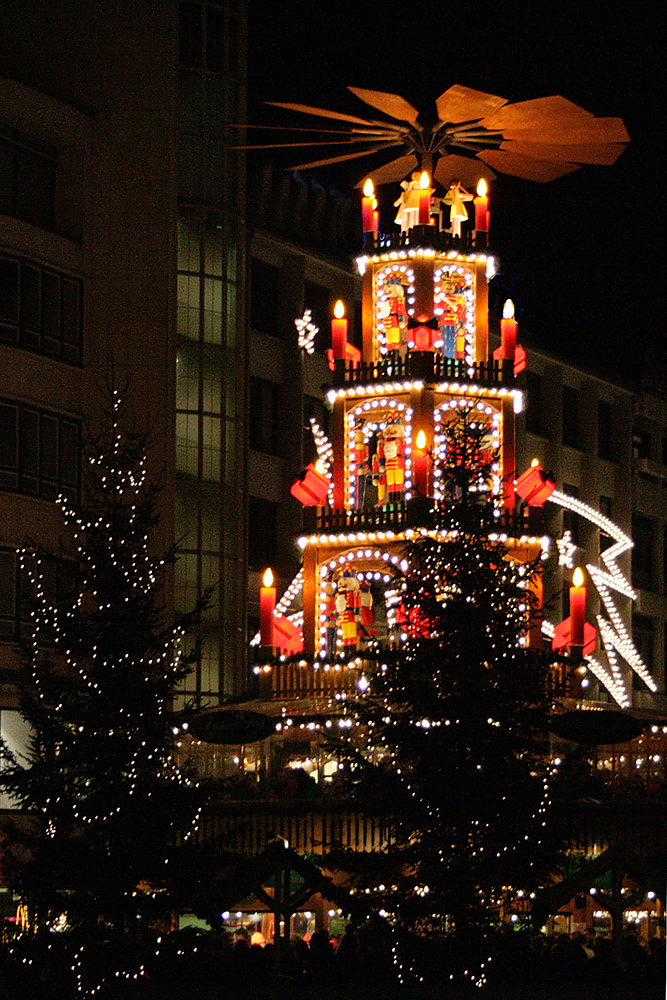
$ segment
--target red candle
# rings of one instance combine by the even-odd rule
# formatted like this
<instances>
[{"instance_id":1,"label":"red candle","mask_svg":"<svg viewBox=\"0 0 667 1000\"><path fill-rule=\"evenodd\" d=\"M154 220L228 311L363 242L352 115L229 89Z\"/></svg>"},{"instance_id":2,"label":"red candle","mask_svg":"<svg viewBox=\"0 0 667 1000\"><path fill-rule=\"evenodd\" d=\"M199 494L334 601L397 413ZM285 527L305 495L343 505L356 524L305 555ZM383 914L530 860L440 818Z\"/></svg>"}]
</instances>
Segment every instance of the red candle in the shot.
<instances>
[{"instance_id":1,"label":"red candle","mask_svg":"<svg viewBox=\"0 0 667 1000\"><path fill-rule=\"evenodd\" d=\"M374 188L372 180L369 177L364 184L362 202L362 227L364 232L371 232L375 231L374 222Z\"/></svg>"},{"instance_id":2,"label":"red candle","mask_svg":"<svg viewBox=\"0 0 667 1000\"><path fill-rule=\"evenodd\" d=\"M516 344L517 324L514 318L514 308L512 300L508 299L504 304L503 313L503 318L501 321L501 354L503 359L513 359L515 354Z\"/></svg>"},{"instance_id":3,"label":"red candle","mask_svg":"<svg viewBox=\"0 0 667 1000\"><path fill-rule=\"evenodd\" d=\"M377 202L375 199L373 202L373 233L377 238L379 231L379 211L377 208Z\"/></svg>"},{"instance_id":4,"label":"red candle","mask_svg":"<svg viewBox=\"0 0 667 1000\"><path fill-rule=\"evenodd\" d=\"M418 219L418 225L428 225L430 222L430 204L432 191L430 185L429 174L425 171L421 175L419 184L420 184Z\"/></svg>"},{"instance_id":5,"label":"red candle","mask_svg":"<svg viewBox=\"0 0 667 1000\"><path fill-rule=\"evenodd\" d=\"M413 466L414 486L418 493L424 496L428 496L428 490L429 456L426 445L426 437L424 431L420 430L416 437L415 448L413 451Z\"/></svg>"},{"instance_id":6,"label":"red candle","mask_svg":"<svg viewBox=\"0 0 667 1000\"><path fill-rule=\"evenodd\" d=\"M487 185L483 177L479 182L477 188L477 197L474 198L475 218L475 230L487 232L489 228L489 219L487 189Z\"/></svg>"},{"instance_id":7,"label":"red candle","mask_svg":"<svg viewBox=\"0 0 667 1000\"><path fill-rule=\"evenodd\" d=\"M583 585L584 577L581 569L577 568L573 575L573 585L569 590L570 622L570 645L583 647L584 641L584 628L587 588Z\"/></svg>"},{"instance_id":8,"label":"red candle","mask_svg":"<svg viewBox=\"0 0 667 1000\"><path fill-rule=\"evenodd\" d=\"M344 303L339 299L334 306L334 318L331 322L333 355L334 359L344 359L346 355L346 351L348 327L348 321L344 316Z\"/></svg>"},{"instance_id":9,"label":"red candle","mask_svg":"<svg viewBox=\"0 0 667 1000\"><path fill-rule=\"evenodd\" d=\"M273 585L273 575L271 569L268 567L263 576L263 585L260 589L260 646L274 646L274 613L276 601L276 589Z\"/></svg>"}]
</instances>

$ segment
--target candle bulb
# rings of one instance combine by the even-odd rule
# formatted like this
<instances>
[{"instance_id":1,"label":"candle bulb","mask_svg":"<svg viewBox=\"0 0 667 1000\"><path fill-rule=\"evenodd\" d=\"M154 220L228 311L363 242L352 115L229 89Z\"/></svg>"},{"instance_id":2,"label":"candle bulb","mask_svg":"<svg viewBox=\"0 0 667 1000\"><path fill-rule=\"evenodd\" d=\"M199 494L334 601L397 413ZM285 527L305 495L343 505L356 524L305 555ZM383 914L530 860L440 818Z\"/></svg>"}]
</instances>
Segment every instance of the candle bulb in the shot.
<instances>
[{"instance_id":1,"label":"candle bulb","mask_svg":"<svg viewBox=\"0 0 667 1000\"><path fill-rule=\"evenodd\" d=\"M515 354L516 346L517 324L514 318L514 308L512 300L508 299L504 304L503 313L503 317L501 321L501 355L503 359L513 359Z\"/></svg>"},{"instance_id":2,"label":"candle bulb","mask_svg":"<svg viewBox=\"0 0 667 1000\"><path fill-rule=\"evenodd\" d=\"M430 204L432 191L430 185L430 179L428 173L425 171L421 174L419 183L420 187L419 199L418 220L419 225L428 225L430 222Z\"/></svg>"},{"instance_id":3,"label":"candle bulb","mask_svg":"<svg viewBox=\"0 0 667 1000\"><path fill-rule=\"evenodd\" d=\"M274 613L276 602L276 589L273 585L273 573L268 567L263 576L263 584L260 590L260 646L274 646Z\"/></svg>"},{"instance_id":4,"label":"candle bulb","mask_svg":"<svg viewBox=\"0 0 667 1000\"><path fill-rule=\"evenodd\" d=\"M481 178L477 186L477 197L474 198L475 220L475 230L482 232L487 232L489 228L489 215L488 208L487 185L485 179Z\"/></svg>"},{"instance_id":5,"label":"candle bulb","mask_svg":"<svg viewBox=\"0 0 667 1000\"><path fill-rule=\"evenodd\" d=\"M374 186L371 178L367 178L363 188L362 207L362 227L364 233L374 231Z\"/></svg>"},{"instance_id":6,"label":"candle bulb","mask_svg":"<svg viewBox=\"0 0 667 1000\"><path fill-rule=\"evenodd\" d=\"M584 577L581 568L577 568L573 575L573 585L569 590L570 620L570 645L584 647L584 627L587 592L587 588L583 585Z\"/></svg>"},{"instance_id":7,"label":"candle bulb","mask_svg":"<svg viewBox=\"0 0 667 1000\"><path fill-rule=\"evenodd\" d=\"M417 435L413 455L414 484L417 491L424 496L428 496L428 488L429 456L427 449L426 438L424 431L420 430Z\"/></svg>"},{"instance_id":8,"label":"candle bulb","mask_svg":"<svg viewBox=\"0 0 667 1000\"><path fill-rule=\"evenodd\" d=\"M346 355L347 336L348 328L348 320L344 318L345 314L344 304L341 300L337 300L334 309L334 318L331 322L333 355L334 359L344 359Z\"/></svg>"}]
</instances>

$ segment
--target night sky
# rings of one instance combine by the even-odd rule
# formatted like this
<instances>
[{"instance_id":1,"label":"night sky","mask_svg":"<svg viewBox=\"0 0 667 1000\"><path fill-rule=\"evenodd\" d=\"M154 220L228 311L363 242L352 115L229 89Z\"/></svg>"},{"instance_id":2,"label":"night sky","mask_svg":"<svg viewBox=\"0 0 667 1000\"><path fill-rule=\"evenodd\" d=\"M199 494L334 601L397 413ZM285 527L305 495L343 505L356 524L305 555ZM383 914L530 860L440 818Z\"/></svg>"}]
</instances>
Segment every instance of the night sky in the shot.
<instances>
[{"instance_id":1,"label":"night sky","mask_svg":"<svg viewBox=\"0 0 667 1000\"><path fill-rule=\"evenodd\" d=\"M621 377L659 376L664 368L663 265L662 231L664 227L664 82L659 25L641 3L632 7L581 0L577 14L568 4L469 3L456 5L442 0L408 0L403 4L392 2L324 3L317 0L250 0L249 35L250 75L248 122L313 125L308 116L268 109L260 103L265 100L296 101L373 118L375 111L346 91L346 84L398 93L420 109L430 107L436 97L454 83L501 95L513 102L559 93L598 116L623 118L632 141L614 166L588 166L546 185L499 176L490 189L492 245L502 276L498 297L512 296L525 339L585 365ZM362 175L368 158L345 170L320 167L312 176L347 193ZM379 189L382 218L391 221L397 186ZM275 158L284 166L318 156L297 149L295 159Z\"/></svg>"}]
</instances>

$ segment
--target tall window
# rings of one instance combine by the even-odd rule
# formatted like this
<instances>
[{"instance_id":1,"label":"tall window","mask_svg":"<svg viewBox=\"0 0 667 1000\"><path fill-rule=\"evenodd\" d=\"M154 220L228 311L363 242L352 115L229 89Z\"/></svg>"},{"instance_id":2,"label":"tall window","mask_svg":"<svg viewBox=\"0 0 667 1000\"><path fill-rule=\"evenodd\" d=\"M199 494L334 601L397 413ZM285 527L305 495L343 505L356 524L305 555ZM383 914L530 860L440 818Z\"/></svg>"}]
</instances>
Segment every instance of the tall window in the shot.
<instances>
[{"instance_id":1,"label":"tall window","mask_svg":"<svg viewBox=\"0 0 667 1000\"><path fill-rule=\"evenodd\" d=\"M0 136L0 213L11 216L48 230L55 230L55 194L56 162L53 157L36 151L15 138L6 136Z\"/></svg>"},{"instance_id":2,"label":"tall window","mask_svg":"<svg viewBox=\"0 0 667 1000\"><path fill-rule=\"evenodd\" d=\"M600 494L599 501L599 507L600 513L612 520L612 500L608 497ZM599 537L599 549L600 553L604 552L612 543L612 537L600 528Z\"/></svg>"},{"instance_id":3,"label":"tall window","mask_svg":"<svg viewBox=\"0 0 667 1000\"><path fill-rule=\"evenodd\" d=\"M235 76L239 68L239 48L240 26L238 17L235 12L229 9L229 5L224 6L213 3L191 2L182 2L179 6L179 65L186 69L202 69L209 73L226 73Z\"/></svg>"},{"instance_id":4,"label":"tall window","mask_svg":"<svg viewBox=\"0 0 667 1000\"><path fill-rule=\"evenodd\" d=\"M612 409L611 404L601 399L598 403L598 457L605 459L612 459Z\"/></svg>"},{"instance_id":5,"label":"tall window","mask_svg":"<svg viewBox=\"0 0 667 1000\"><path fill-rule=\"evenodd\" d=\"M251 262L250 283L250 324L252 329L278 337L280 333L277 320L279 280L279 268L253 257Z\"/></svg>"},{"instance_id":6,"label":"tall window","mask_svg":"<svg viewBox=\"0 0 667 1000\"><path fill-rule=\"evenodd\" d=\"M278 384L254 377L250 377L249 419L249 444L251 449L262 452L272 454L278 454L278 416L279 388Z\"/></svg>"},{"instance_id":7,"label":"tall window","mask_svg":"<svg viewBox=\"0 0 667 1000\"><path fill-rule=\"evenodd\" d=\"M250 570L260 570L271 564L275 563L277 548L277 504L263 499L250 497L249 502L248 533L248 562Z\"/></svg>"},{"instance_id":8,"label":"tall window","mask_svg":"<svg viewBox=\"0 0 667 1000\"><path fill-rule=\"evenodd\" d=\"M654 639L655 633L653 619L641 614L633 613L632 620L632 635L634 644L649 672L653 673L654 661ZM642 679L633 671L633 689L638 690L647 690L647 687Z\"/></svg>"},{"instance_id":9,"label":"tall window","mask_svg":"<svg viewBox=\"0 0 667 1000\"><path fill-rule=\"evenodd\" d=\"M541 376L533 372L527 371L526 376L527 404L526 407L526 430L532 433L540 434L542 425L542 380Z\"/></svg>"},{"instance_id":10,"label":"tall window","mask_svg":"<svg viewBox=\"0 0 667 1000\"><path fill-rule=\"evenodd\" d=\"M77 365L81 361L83 287L82 282L52 269L45 268L29 260L1 255L0 260L0 340Z\"/></svg>"},{"instance_id":11,"label":"tall window","mask_svg":"<svg viewBox=\"0 0 667 1000\"><path fill-rule=\"evenodd\" d=\"M563 425L562 439L564 444L573 447L579 447L580 439L579 429L578 396L578 391L572 387L564 386L562 392L562 403Z\"/></svg>"},{"instance_id":12,"label":"tall window","mask_svg":"<svg viewBox=\"0 0 667 1000\"><path fill-rule=\"evenodd\" d=\"M78 422L55 413L0 400L0 488L53 500L60 494L71 499L76 499L79 484L80 426Z\"/></svg>"},{"instance_id":13,"label":"tall window","mask_svg":"<svg viewBox=\"0 0 667 1000\"><path fill-rule=\"evenodd\" d=\"M572 541L575 545L580 545L579 516L574 512L564 508L563 511L563 531L570 530ZM567 495L575 498L579 498L579 491L577 487L571 484L563 483L563 492Z\"/></svg>"},{"instance_id":14,"label":"tall window","mask_svg":"<svg viewBox=\"0 0 667 1000\"><path fill-rule=\"evenodd\" d=\"M653 529L652 522L649 518L638 515L632 517L632 536L634 544L632 552L632 581L634 586L649 590L653 588Z\"/></svg>"}]
</instances>

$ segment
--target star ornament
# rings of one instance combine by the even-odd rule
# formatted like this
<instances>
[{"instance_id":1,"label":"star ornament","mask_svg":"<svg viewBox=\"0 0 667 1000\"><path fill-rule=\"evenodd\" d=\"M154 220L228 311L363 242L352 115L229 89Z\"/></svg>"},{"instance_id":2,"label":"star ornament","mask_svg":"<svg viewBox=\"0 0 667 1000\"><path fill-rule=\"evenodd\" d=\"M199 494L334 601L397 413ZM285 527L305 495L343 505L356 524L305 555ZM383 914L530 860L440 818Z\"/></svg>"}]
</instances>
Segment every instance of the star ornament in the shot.
<instances>
[{"instance_id":1,"label":"star ornament","mask_svg":"<svg viewBox=\"0 0 667 1000\"><path fill-rule=\"evenodd\" d=\"M308 135L306 141L237 147L247 149L338 146L348 147L331 155L298 163L289 169L304 170L387 152L394 154L392 159L366 172L376 185L398 182L415 169L425 170L445 186L455 177L463 184L473 185L481 176L490 181L497 172L544 183L576 170L583 164L612 165L630 140L621 118L599 118L562 96L543 97L511 104L504 98L455 84L445 91L435 102L435 113L425 117L405 99L395 94L353 87L347 87L359 99L383 114L383 119L361 117L297 103L266 102L270 105L324 119L337 127L294 129Z\"/></svg>"}]
</instances>

